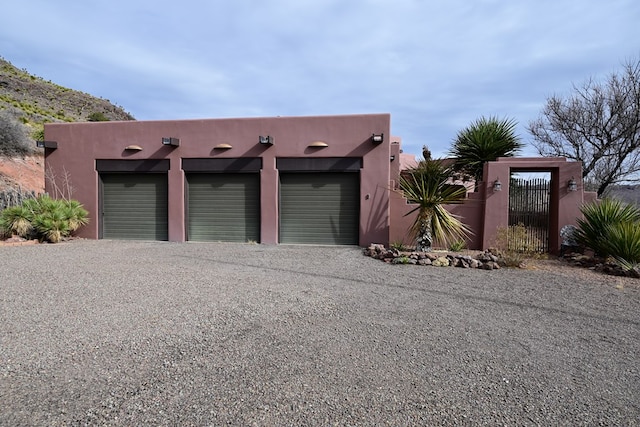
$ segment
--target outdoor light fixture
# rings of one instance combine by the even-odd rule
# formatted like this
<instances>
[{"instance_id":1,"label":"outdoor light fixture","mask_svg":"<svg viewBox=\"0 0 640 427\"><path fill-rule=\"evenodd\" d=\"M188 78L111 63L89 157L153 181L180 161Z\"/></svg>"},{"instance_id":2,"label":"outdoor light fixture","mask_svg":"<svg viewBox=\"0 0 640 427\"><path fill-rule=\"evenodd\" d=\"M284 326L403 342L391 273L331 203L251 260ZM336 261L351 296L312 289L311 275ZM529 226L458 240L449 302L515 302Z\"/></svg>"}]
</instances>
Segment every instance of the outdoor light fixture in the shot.
<instances>
[{"instance_id":1,"label":"outdoor light fixture","mask_svg":"<svg viewBox=\"0 0 640 427\"><path fill-rule=\"evenodd\" d=\"M137 145L129 145L125 147L125 150L132 151L142 151L143 149L141 146Z\"/></svg>"},{"instance_id":2,"label":"outdoor light fixture","mask_svg":"<svg viewBox=\"0 0 640 427\"><path fill-rule=\"evenodd\" d=\"M572 176L570 180L568 182L568 190L569 192L573 192L577 191L577 183L574 177Z\"/></svg>"},{"instance_id":3,"label":"outdoor light fixture","mask_svg":"<svg viewBox=\"0 0 640 427\"><path fill-rule=\"evenodd\" d=\"M231 149L232 147L233 146L227 143L220 143L213 148L218 149Z\"/></svg>"},{"instance_id":4,"label":"outdoor light fixture","mask_svg":"<svg viewBox=\"0 0 640 427\"><path fill-rule=\"evenodd\" d=\"M308 147L313 148L323 148L328 147L328 144L326 142L320 141L316 141L309 144Z\"/></svg>"},{"instance_id":5,"label":"outdoor light fixture","mask_svg":"<svg viewBox=\"0 0 640 427\"><path fill-rule=\"evenodd\" d=\"M162 137L162 144L164 145L177 147L180 143L180 141L178 138L170 137Z\"/></svg>"},{"instance_id":6,"label":"outdoor light fixture","mask_svg":"<svg viewBox=\"0 0 640 427\"><path fill-rule=\"evenodd\" d=\"M263 145L273 145L274 143L274 139L273 137L269 135L265 136L261 136L260 134L259 139L259 143Z\"/></svg>"},{"instance_id":7,"label":"outdoor light fixture","mask_svg":"<svg viewBox=\"0 0 640 427\"><path fill-rule=\"evenodd\" d=\"M57 147L57 142L55 141L47 141L41 140L43 141L36 141L36 146L39 148L45 148L56 149Z\"/></svg>"},{"instance_id":8,"label":"outdoor light fixture","mask_svg":"<svg viewBox=\"0 0 640 427\"><path fill-rule=\"evenodd\" d=\"M498 177L493 183L493 190L494 192L498 192L502 190L502 184L499 179Z\"/></svg>"},{"instance_id":9,"label":"outdoor light fixture","mask_svg":"<svg viewBox=\"0 0 640 427\"><path fill-rule=\"evenodd\" d=\"M390 161L393 162L395 159L395 155L391 155L390 157Z\"/></svg>"},{"instance_id":10,"label":"outdoor light fixture","mask_svg":"<svg viewBox=\"0 0 640 427\"><path fill-rule=\"evenodd\" d=\"M381 144L384 140L384 133L378 134L373 133L371 139L374 144Z\"/></svg>"}]
</instances>

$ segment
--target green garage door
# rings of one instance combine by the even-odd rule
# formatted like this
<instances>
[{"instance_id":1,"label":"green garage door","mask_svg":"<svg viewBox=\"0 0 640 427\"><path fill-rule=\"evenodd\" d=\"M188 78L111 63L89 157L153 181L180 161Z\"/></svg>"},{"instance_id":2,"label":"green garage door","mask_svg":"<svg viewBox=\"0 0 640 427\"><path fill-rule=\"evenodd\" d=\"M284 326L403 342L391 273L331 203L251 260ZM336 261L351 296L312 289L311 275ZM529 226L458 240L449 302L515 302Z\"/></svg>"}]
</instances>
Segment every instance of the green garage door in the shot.
<instances>
[{"instance_id":1,"label":"green garage door","mask_svg":"<svg viewBox=\"0 0 640 427\"><path fill-rule=\"evenodd\" d=\"M341 245L359 244L359 173L289 173L281 172L280 177L280 243L326 244Z\"/></svg>"},{"instance_id":2,"label":"green garage door","mask_svg":"<svg viewBox=\"0 0 640 427\"><path fill-rule=\"evenodd\" d=\"M168 240L168 192L167 175L163 173L135 174L124 173L126 174L102 174L102 237L109 239L163 240Z\"/></svg>"},{"instance_id":3,"label":"green garage door","mask_svg":"<svg viewBox=\"0 0 640 427\"><path fill-rule=\"evenodd\" d=\"M188 239L193 241L260 242L260 179L258 173L224 173L206 174L187 174L188 190Z\"/></svg>"}]
</instances>

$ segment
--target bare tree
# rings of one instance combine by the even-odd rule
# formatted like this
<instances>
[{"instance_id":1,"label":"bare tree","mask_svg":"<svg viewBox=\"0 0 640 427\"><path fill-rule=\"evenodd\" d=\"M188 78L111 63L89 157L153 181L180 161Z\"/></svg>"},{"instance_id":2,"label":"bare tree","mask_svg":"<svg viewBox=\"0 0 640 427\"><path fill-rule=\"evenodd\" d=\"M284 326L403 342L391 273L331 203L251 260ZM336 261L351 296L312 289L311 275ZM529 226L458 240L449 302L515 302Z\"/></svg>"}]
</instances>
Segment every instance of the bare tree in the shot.
<instances>
[{"instance_id":1,"label":"bare tree","mask_svg":"<svg viewBox=\"0 0 640 427\"><path fill-rule=\"evenodd\" d=\"M604 82L597 82L592 79L587 80L581 87L573 85L573 94L566 98L555 95L549 98L539 118L529 124L528 129L535 139L533 143L540 155L565 157L583 163L583 177L586 182L592 183L599 196L604 194L609 186L623 182L640 182L640 59L626 61L620 73L613 72Z\"/></svg>"}]
</instances>

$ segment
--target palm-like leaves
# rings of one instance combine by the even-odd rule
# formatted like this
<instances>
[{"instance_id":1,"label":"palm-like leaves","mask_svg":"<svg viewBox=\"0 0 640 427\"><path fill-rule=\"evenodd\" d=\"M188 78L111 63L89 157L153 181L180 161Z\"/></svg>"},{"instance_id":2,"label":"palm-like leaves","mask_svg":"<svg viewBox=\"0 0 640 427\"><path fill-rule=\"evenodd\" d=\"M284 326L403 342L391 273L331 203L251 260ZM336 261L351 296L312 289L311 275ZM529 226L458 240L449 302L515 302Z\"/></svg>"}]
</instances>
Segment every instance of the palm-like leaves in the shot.
<instances>
[{"instance_id":1,"label":"palm-like leaves","mask_svg":"<svg viewBox=\"0 0 640 427\"><path fill-rule=\"evenodd\" d=\"M36 198L27 199L21 205L5 209L0 214L0 231L7 235L15 234L25 237L35 237L55 243L68 236L82 226L89 223L88 213L79 202L74 200L54 199L47 195L41 195Z\"/></svg>"},{"instance_id":2,"label":"palm-like leaves","mask_svg":"<svg viewBox=\"0 0 640 427\"><path fill-rule=\"evenodd\" d=\"M499 157L510 157L516 155L524 146L515 132L517 124L513 119L499 119L495 117L481 117L466 128L459 132L450 153L456 159L454 167L455 171L475 179L476 183L482 181L484 163L495 160Z\"/></svg>"},{"instance_id":3,"label":"palm-like leaves","mask_svg":"<svg viewBox=\"0 0 640 427\"><path fill-rule=\"evenodd\" d=\"M611 255L615 257L620 248L612 248L611 231L616 229L620 224L631 224L632 227L640 228L640 209L615 199L604 199L599 202L584 205L581 209L584 218L577 220L578 229L576 231L575 239L580 244L591 249L598 255L606 257ZM624 235L624 229L620 232ZM626 244L630 245L631 241Z\"/></svg>"},{"instance_id":4,"label":"palm-like leaves","mask_svg":"<svg viewBox=\"0 0 640 427\"><path fill-rule=\"evenodd\" d=\"M398 182L400 190L410 203L417 204L406 216L418 211L416 218L410 230L412 236L417 238L417 251L431 251L432 237L446 244L463 239L471 230L457 218L445 209L443 205L462 203L466 193L466 188L449 184L453 171L451 167L446 166L439 160L424 160L416 167L401 174Z\"/></svg>"}]
</instances>

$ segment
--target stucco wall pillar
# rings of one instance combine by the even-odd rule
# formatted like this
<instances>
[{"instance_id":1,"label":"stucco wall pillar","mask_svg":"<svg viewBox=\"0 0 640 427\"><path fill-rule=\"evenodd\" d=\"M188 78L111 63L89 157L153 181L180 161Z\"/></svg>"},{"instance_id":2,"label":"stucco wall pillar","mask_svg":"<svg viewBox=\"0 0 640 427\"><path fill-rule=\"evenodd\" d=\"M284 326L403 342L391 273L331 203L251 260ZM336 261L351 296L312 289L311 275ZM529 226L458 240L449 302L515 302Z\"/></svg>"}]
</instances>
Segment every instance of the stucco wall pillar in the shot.
<instances>
[{"instance_id":1,"label":"stucco wall pillar","mask_svg":"<svg viewBox=\"0 0 640 427\"><path fill-rule=\"evenodd\" d=\"M172 242L184 242L186 234L185 227L184 203L185 197L185 189L184 172L182 171L179 158L171 158L170 168L168 172L168 196L169 200L183 201L183 204L175 203L169 203L168 208L168 240Z\"/></svg>"},{"instance_id":2,"label":"stucco wall pillar","mask_svg":"<svg viewBox=\"0 0 640 427\"><path fill-rule=\"evenodd\" d=\"M486 162L484 168L484 173L485 181L479 183L479 191L482 191L485 196L484 213L484 220L482 242L482 249L486 249L492 246L496 239L498 228L507 227L509 219L509 194L510 166L508 163L494 162ZM494 191L494 181L499 180L501 184L501 191Z\"/></svg>"},{"instance_id":3,"label":"stucco wall pillar","mask_svg":"<svg viewBox=\"0 0 640 427\"><path fill-rule=\"evenodd\" d=\"M272 157L266 157L263 162L263 168L260 173L260 177L261 187L260 191L261 211L261 218L260 233L261 239L260 243L267 244L277 244L279 240L278 196L279 182L279 176L275 166L275 159Z\"/></svg>"}]
</instances>

